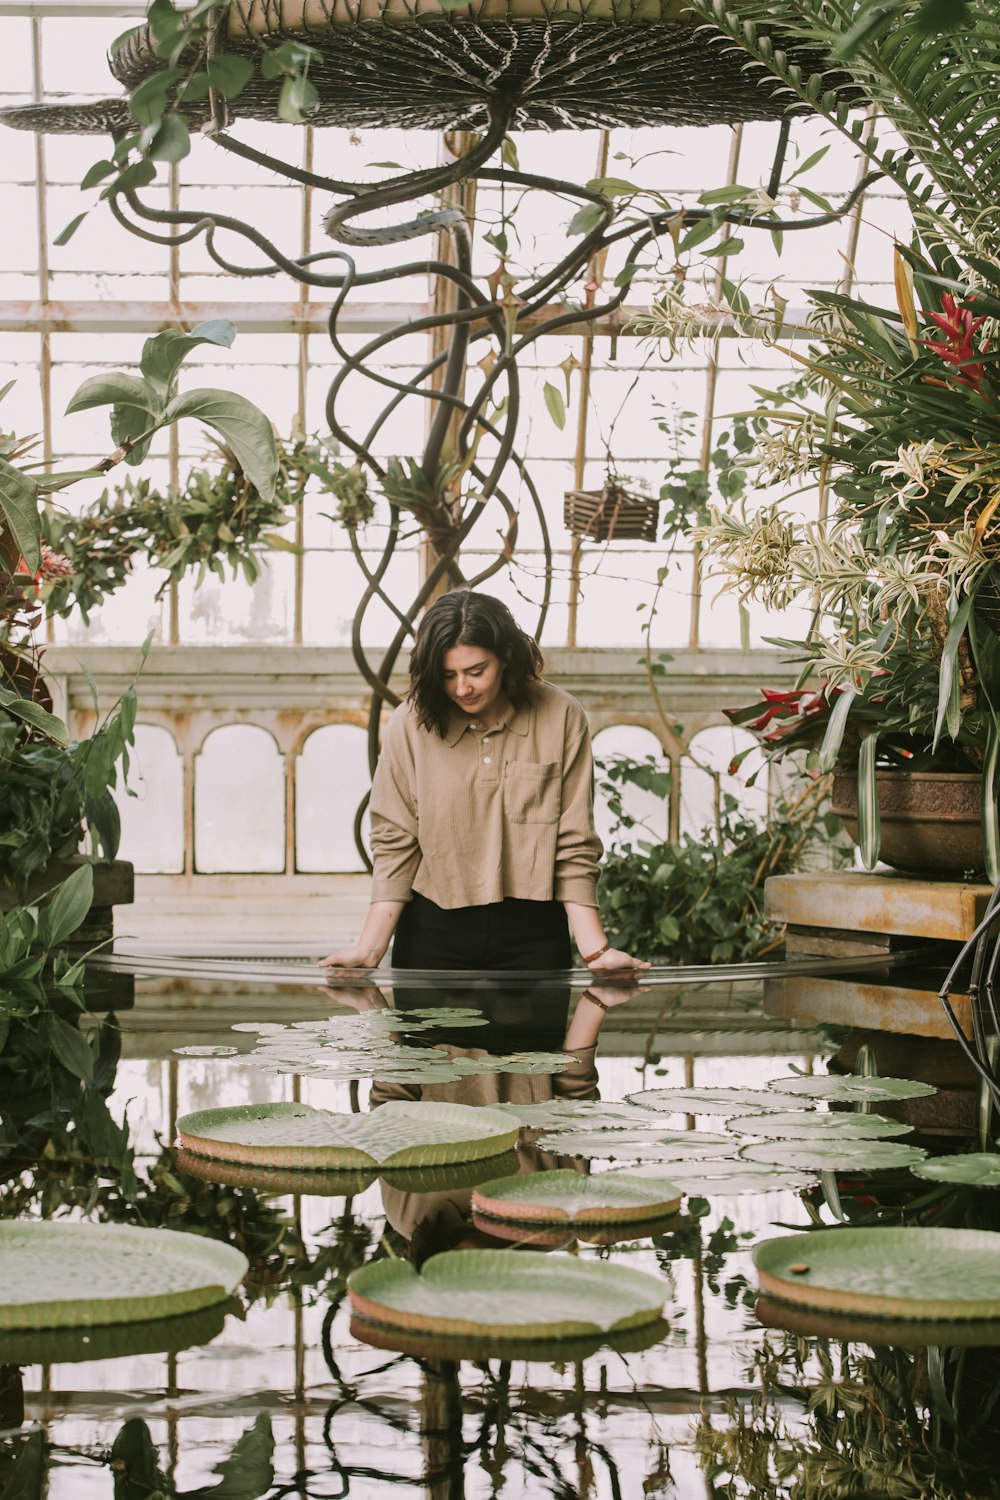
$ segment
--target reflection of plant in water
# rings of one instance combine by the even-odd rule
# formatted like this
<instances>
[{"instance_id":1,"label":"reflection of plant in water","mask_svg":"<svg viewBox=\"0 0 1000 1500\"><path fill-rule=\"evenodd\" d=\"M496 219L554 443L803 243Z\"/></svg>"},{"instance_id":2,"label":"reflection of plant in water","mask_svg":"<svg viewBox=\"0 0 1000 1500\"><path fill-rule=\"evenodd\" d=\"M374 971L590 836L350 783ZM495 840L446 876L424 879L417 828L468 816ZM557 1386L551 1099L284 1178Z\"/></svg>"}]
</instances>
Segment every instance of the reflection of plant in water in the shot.
<instances>
[{"instance_id":1,"label":"reflection of plant in water","mask_svg":"<svg viewBox=\"0 0 1000 1500\"><path fill-rule=\"evenodd\" d=\"M717 1294L721 1291L731 1306L740 1298L747 1305L752 1305L754 1295L745 1278L739 1274L729 1277L724 1283L720 1281L728 1256L745 1248L745 1243L755 1237L753 1231L736 1231L733 1221L725 1216L705 1238L703 1221L710 1212L710 1204L705 1198L691 1197L687 1200L687 1213L682 1215L677 1226L668 1232L652 1236L652 1242L661 1268L666 1271L672 1262L687 1258L699 1266L711 1291Z\"/></svg>"},{"instance_id":2,"label":"reflection of plant in water","mask_svg":"<svg viewBox=\"0 0 1000 1500\"><path fill-rule=\"evenodd\" d=\"M786 1335L780 1343L770 1339L757 1352L746 1376L755 1392L746 1403L730 1402L724 1428L706 1421L697 1430L694 1442L714 1495L752 1500L863 1500L880 1495L892 1500L974 1500L997 1495L995 1475L1000 1442L1000 1362L998 1349L866 1349L859 1345ZM787 1416L791 1402L800 1407L797 1418Z\"/></svg>"},{"instance_id":3,"label":"reflection of plant in water","mask_svg":"<svg viewBox=\"0 0 1000 1500\"><path fill-rule=\"evenodd\" d=\"M212 1495L218 1500L256 1500L271 1488L274 1478L272 1459L274 1444L269 1417L262 1414L239 1438L228 1457L214 1467L219 1482L180 1492L161 1467L161 1457L142 1418L132 1417L125 1422L104 1459L112 1471L114 1500L207 1500ZM47 1491L49 1470L75 1462L94 1461L94 1453L47 1445L43 1431L35 1430L22 1440L0 1446L0 1493L8 1500L40 1500Z\"/></svg>"}]
</instances>

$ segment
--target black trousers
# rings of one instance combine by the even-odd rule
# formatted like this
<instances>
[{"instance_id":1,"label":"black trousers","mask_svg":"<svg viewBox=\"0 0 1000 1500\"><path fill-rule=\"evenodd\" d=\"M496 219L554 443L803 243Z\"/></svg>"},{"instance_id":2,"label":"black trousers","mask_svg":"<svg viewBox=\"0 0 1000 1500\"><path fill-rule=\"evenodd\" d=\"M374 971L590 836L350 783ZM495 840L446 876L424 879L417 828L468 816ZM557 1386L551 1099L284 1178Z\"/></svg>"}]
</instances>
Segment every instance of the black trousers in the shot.
<instances>
[{"instance_id":1,"label":"black trousers","mask_svg":"<svg viewBox=\"0 0 1000 1500\"><path fill-rule=\"evenodd\" d=\"M391 957L393 968L417 969L557 970L571 968L572 956L567 919L563 905L556 901L534 901L508 898L496 904L448 909L442 908L415 892L399 917Z\"/></svg>"}]
</instances>

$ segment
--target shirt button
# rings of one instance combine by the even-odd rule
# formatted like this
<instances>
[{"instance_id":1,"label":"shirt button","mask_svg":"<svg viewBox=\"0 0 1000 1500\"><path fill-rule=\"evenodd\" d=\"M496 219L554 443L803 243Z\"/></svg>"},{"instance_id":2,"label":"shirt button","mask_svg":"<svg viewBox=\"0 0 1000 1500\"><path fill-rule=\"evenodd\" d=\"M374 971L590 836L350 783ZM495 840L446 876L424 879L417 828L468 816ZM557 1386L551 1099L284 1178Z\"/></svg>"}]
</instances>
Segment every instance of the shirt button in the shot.
<instances>
[{"instance_id":1,"label":"shirt button","mask_svg":"<svg viewBox=\"0 0 1000 1500\"><path fill-rule=\"evenodd\" d=\"M486 765L490 765L492 762L492 758L489 756L485 756L483 762Z\"/></svg>"},{"instance_id":2,"label":"shirt button","mask_svg":"<svg viewBox=\"0 0 1000 1500\"><path fill-rule=\"evenodd\" d=\"M471 725L472 728L477 730L481 728L481 724L477 721L473 721Z\"/></svg>"},{"instance_id":3,"label":"shirt button","mask_svg":"<svg viewBox=\"0 0 1000 1500\"><path fill-rule=\"evenodd\" d=\"M489 738L484 736L482 743L483 743L484 748L488 746L490 742Z\"/></svg>"}]
</instances>

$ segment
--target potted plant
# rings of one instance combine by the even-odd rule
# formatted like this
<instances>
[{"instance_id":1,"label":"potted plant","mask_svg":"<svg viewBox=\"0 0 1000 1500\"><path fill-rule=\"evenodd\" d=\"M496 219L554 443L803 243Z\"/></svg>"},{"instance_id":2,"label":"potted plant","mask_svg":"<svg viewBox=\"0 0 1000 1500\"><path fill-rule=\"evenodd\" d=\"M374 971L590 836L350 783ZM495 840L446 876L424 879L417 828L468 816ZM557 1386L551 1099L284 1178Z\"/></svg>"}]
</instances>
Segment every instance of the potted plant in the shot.
<instances>
[{"instance_id":1,"label":"potted plant","mask_svg":"<svg viewBox=\"0 0 1000 1500\"><path fill-rule=\"evenodd\" d=\"M966 796L969 775L981 790L982 854L958 854L953 869L985 863L992 879L1000 878L1000 838L996 802L1000 738L1000 645L996 632L1000 545L1000 377L995 331L1000 315L1000 234L994 210L999 184L990 135L972 124L991 110L983 82L1000 57L991 9L981 0L970 0L964 37L940 29L934 14L870 7L864 27L851 11L791 2L760 9L792 36L841 57L879 111L873 132L815 76L793 66L754 30L753 6L734 14L715 0L695 1L757 61L767 60L795 97L817 109L905 193L914 221L914 237L891 250L895 296L883 307L856 295L814 291L806 347L784 346L801 373L795 384L763 395L753 418L757 484L791 483L820 493L817 521L798 521L785 500L712 510L710 523L695 533L703 551L739 596L782 610L796 601L811 619L799 640L781 640L802 666L794 699L768 698L730 715L775 754L802 747L818 772L833 769L856 776L859 837L866 865L880 853L879 805L888 781L943 774ZM782 348L783 310L755 308L745 288L725 282L728 306L738 332L767 335ZM676 311L664 297L660 331L668 332Z\"/></svg>"}]
</instances>

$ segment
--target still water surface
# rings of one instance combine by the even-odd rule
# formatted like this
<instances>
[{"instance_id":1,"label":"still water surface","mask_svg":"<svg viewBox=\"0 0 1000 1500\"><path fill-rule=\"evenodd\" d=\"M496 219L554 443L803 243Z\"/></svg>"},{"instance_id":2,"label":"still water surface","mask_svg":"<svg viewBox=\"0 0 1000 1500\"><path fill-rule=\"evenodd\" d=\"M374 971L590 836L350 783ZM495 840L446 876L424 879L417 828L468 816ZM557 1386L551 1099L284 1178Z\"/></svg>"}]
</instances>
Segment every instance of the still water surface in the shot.
<instances>
[{"instance_id":1,"label":"still water surface","mask_svg":"<svg viewBox=\"0 0 1000 1500\"><path fill-rule=\"evenodd\" d=\"M216 1235L240 1246L253 1262L249 1282L213 1337L173 1351L3 1368L0 1498L8 1500L139 1500L140 1496L386 1497L635 1497L988 1496L997 1494L1000 1350L914 1350L867 1339L814 1338L761 1326L750 1248L757 1239L835 1220L821 1193L688 1191L679 1217L653 1234L608 1245L568 1244L572 1253L642 1269L663 1279L667 1328L652 1346L631 1352L605 1348L532 1360L376 1349L353 1332L343 1284L351 1269L385 1253L420 1258L448 1246L491 1244L468 1224L469 1188L418 1194L376 1181L352 1195L268 1193L262 1186L212 1184L183 1170L172 1150L178 1117L220 1104L294 1100L345 1113L395 1096L481 1103L595 1096L611 1101L653 1086L754 1087L799 1073L824 1072L845 1042L844 1031L768 1016L758 984L706 984L604 996L607 1011L560 987L478 988L464 995L426 985L334 991L139 979L133 1005L118 1009L123 1044L108 1103L135 1153L139 1208L125 1206L111 1171L42 1161L6 1185L2 1211L126 1218ZM248 1028L320 1021L333 1015L358 1042L346 1069L325 1053L279 1071L251 1059L268 1034ZM572 1045L574 1061L565 1073L540 1070L435 1080L447 1058L557 1054ZM900 1200L898 1181L848 1184L857 1215ZM521 1171L587 1162L545 1151L525 1136ZM427 1010L424 1027L394 1033L384 1007ZM486 1024L433 1023L433 1007L470 1006ZM670 1129L718 1131L719 1117L679 1115ZM405 1068L393 1063L392 1047L413 1047ZM47 1461L28 1463L29 1442ZM180 1047L237 1051L178 1053Z\"/></svg>"}]
</instances>

